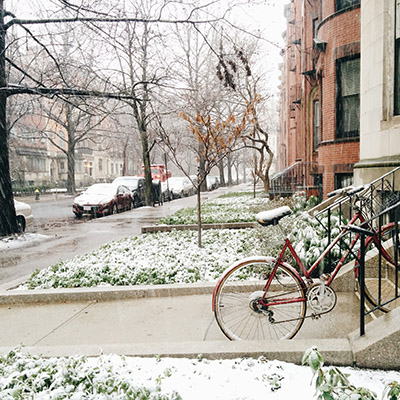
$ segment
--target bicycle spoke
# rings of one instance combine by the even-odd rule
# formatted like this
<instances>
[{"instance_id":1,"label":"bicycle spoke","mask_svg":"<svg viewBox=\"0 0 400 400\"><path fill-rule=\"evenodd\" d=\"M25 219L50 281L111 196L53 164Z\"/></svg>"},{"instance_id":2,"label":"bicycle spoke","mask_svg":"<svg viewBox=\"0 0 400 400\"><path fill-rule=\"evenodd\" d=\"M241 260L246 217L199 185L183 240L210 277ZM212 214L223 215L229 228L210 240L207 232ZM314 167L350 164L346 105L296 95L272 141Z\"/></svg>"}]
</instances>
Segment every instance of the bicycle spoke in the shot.
<instances>
[{"instance_id":1,"label":"bicycle spoke","mask_svg":"<svg viewBox=\"0 0 400 400\"><path fill-rule=\"evenodd\" d=\"M215 311L218 324L227 337L234 340L264 340L290 338L294 336L300 328L303 322L305 314L305 296L300 280L289 270L283 266L279 266L271 283L270 290L267 292L263 303L265 279L254 280L255 276L268 277L272 270L271 263L261 260L259 261L249 261L238 266L227 273L216 294L215 303ZM242 279L249 276L251 280Z\"/></svg>"}]
</instances>

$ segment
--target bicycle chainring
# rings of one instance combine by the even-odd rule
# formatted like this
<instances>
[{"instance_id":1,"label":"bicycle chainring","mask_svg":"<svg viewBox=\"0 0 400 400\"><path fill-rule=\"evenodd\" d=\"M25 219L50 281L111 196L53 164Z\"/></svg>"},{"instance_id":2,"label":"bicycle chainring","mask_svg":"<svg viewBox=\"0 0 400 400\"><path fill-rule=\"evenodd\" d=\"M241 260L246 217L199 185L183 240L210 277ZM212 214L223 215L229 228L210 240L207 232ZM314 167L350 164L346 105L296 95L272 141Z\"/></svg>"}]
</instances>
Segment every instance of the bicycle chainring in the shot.
<instances>
[{"instance_id":1,"label":"bicycle chainring","mask_svg":"<svg viewBox=\"0 0 400 400\"><path fill-rule=\"evenodd\" d=\"M307 298L309 306L311 307L313 311L319 314L330 312L335 306L337 300L337 296L334 290L330 287L325 285L324 283L314 285L310 288L307 294Z\"/></svg>"}]
</instances>

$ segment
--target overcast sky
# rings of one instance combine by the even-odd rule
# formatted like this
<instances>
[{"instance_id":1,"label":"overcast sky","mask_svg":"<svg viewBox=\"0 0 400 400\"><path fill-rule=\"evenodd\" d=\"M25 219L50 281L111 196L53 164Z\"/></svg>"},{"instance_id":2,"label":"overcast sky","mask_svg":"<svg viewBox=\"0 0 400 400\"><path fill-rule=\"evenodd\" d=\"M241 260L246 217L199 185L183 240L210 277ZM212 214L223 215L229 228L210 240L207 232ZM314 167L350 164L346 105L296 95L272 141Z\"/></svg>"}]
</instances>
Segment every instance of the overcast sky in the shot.
<instances>
[{"instance_id":1,"label":"overcast sky","mask_svg":"<svg viewBox=\"0 0 400 400\"><path fill-rule=\"evenodd\" d=\"M260 31L260 35L264 40L264 45L262 50L263 56L268 62L268 68L274 82L273 87L279 85L279 75L278 64L282 62L280 51L283 46L282 34L285 29L285 20L283 14L283 8L287 1L283 0L264 0L263 2L268 4L255 4L263 1L259 0L255 1L249 0L247 3L243 0L241 6L234 8L233 17L242 22L245 28L252 29L258 26ZM31 11L40 8L44 8L57 3L57 0L4 0L5 8L14 11L18 18L29 18L37 15ZM201 0L201 3L207 1Z\"/></svg>"}]
</instances>

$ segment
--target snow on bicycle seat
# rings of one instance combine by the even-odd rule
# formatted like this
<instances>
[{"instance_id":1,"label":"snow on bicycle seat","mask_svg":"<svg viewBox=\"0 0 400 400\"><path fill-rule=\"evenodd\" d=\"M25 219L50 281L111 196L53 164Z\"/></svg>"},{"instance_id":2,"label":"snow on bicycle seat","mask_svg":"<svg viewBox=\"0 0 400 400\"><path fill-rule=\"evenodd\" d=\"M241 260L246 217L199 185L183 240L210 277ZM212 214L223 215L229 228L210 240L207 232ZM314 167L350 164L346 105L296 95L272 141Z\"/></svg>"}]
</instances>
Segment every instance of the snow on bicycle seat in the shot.
<instances>
[{"instance_id":1,"label":"snow on bicycle seat","mask_svg":"<svg viewBox=\"0 0 400 400\"><path fill-rule=\"evenodd\" d=\"M280 219L292 213L291 209L287 206L283 206L283 207L276 208L268 211L263 211L257 214L256 217L257 222L261 224L263 226L273 225L277 225Z\"/></svg>"}]
</instances>

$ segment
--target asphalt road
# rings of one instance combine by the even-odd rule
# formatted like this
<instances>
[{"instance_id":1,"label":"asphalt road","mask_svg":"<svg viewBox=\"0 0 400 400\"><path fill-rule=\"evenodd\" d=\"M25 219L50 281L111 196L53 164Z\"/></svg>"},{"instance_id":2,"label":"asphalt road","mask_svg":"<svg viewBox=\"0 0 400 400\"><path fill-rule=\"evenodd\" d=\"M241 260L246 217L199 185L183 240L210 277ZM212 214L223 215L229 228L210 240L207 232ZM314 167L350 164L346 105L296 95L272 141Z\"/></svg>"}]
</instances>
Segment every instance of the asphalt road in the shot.
<instances>
[{"instance_id":1,"label":"asphalt road","mask_svg":"<svg viewBox=\"0 0 400 400\"><path fill-rule=\"evenodd\" d=\"M36 220L48 220L57 219L74 218L74 215L72 211L73 197L69 196L61 195L51 195L51 198L42 198L42 200L36 201L31 198L23 200L31 204L32 212Z\"/></svg>"}]
</instances>

